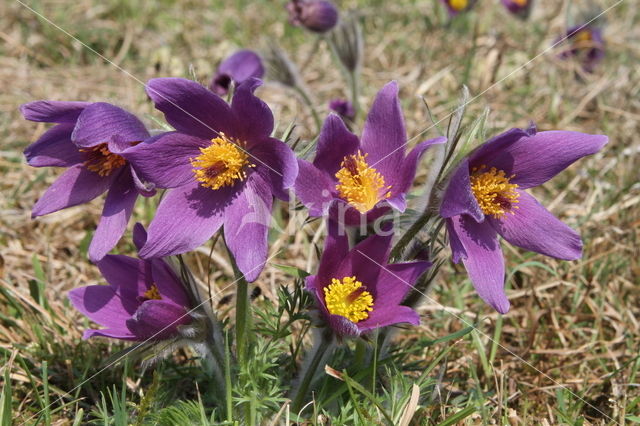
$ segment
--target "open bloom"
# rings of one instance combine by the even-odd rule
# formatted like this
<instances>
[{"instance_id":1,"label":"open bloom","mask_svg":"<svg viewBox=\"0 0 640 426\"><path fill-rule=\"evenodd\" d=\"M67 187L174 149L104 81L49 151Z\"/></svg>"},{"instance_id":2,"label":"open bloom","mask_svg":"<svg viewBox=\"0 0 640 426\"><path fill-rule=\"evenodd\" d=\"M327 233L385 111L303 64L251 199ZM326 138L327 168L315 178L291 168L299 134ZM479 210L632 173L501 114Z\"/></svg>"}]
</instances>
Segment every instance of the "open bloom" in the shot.
<instances>
[{"instance_id":1,"label":"open bloom","mask_svg":"<svg viewBox=\"0 0 640 426\"><path fill-rule=\"evenodd\" d=\"M108 191L100 221L89 249L89 255L92 260L99 260L114 247L124 233L138 195L152 195L153 191L139 180L122 153L150 136L142 122L130 113L116 106L106 103L35 101L21 106L22 116L31 121L57 123L24 151L28 164L35 167L64 167L68 168L51 186L37 202L32 211L32 217L45 215L69 207L85 203Z\"/></svg>"},{"instance_id":2,"label":"open bloom","mask_svg":"<svg viewBox=\"0 0 640 426\"><path fill-rule=\"evenodd\" d=\"M604 59L605 53L605 44L602 33L602 29L588 25L581 25L570 28L565 35L569 43L569 47L565 48L560 55L561 59L577 58L586 72L593 72L598 63Z\"/></svg>"},{"instance_id":3,"label":"open bloom","mask_svg":"<svg viewBox=\"0 0 640 426\"><path fill-rule=\"evenodd\" d=\"M270 137L275 122L268 106L252 93L261 81L251 78L237 87L230 105L196 82L179 78L160 78L149 80L146 92L176 131L161 134L127 151L126 156L131 159L140 175L162 188L175 188L164 197L148 230L149 238L139 254L144 258L166 256L187 252L201 245L224 225L225 240L240 270L248 281L256 280L267 258L267 235L274 195L285 201L288 196L286 189L292 187L298 170L296 159L291 149L281 141Z\"/></svg>"},{"instance_id":4,"label":"open bloom","mask_svg":"<svg viewBox=\"0 0 640 426\"><path fill-rule=\"evenodd\" d=\"M445 5L450 16L454 16L462 12L464 12L472 8L475 4L477 0L440 0Z\"/></svg>"},{"instance_id":5,"label":"open bloom","mask_svg":"<svg viewBox=\"0 0 640 426\"><path fill-rule=\"evenodd\" d=\"M462 261L475 288L483 300L502 313L506 313L510 306L504 290L504 261L498 238L499 234L508 242L519 247L559 259L570 260L578 259L582 252L582 241L578 234L555 217L524 190L546 182L578 159L597 152L607 143L607 137L567 131L547 131L538 133L532 128L528 130L513 129L491 139L463 159L452 175L441 204L440 213L446 220L454 262Z\"/></svg>"},{"instance_id":6,"label":"open bloom","mask_svg":"<svg viewBox=\"0 0 640 426\"><path fill-rule=\"evenodd\" d=\"M355 111L352 103L345 99L332 99L329 104L329 109L337 114L344 120L352 120L355 116Z\"/></svg>"},{"instance_id":7,"label":"open bloom","mask_svg":"<svg viewBox=\"0 0 640 426\"><path fill-rule=\"evenodd\" d=\"M392 232L389 236L372 235L349 250L348 239L344 232L339 232L339 225L330 219L328 234L317 274L306 278L307 289L315 296L320 313L338 336L356 336L377 328L399 323L419 324L419 315L410 307L400 305L407 293L422 273L430 266L429 262L422 261L393 264L387 264L391 246Z\"/></svg>"},{"instance_id":8,"label":"open bloom","mask_svg":"<svg viewBox=\"0 0 640 426\"><path fill-rule=\"evenodd\" d=\"M510 12L522 18L527 18L529 14L534 0L501 0L506 9Z\"/></svg>"},{"instance_id":9,"label":"open bloom","mask_svg":"<svg viewBox=\"0 0 640 426\"><path fill-rule=\"evenodd\" d=\"M78 288L69 292L69 299L74 306L91 320L106 328L102 329L87 329L84 334L85 339L96 336L102 336L131 341L154 341L168 339L176 336L180 326L191 323L192 318L189 314L190 302L183 285L171 267L163 259L142 260L120 255L107 255L96 264L109 285L94 285ZM134 229L134 242L139 249L146 239L144 228L138 223Z\"/></svg>"},{"instance_id":10,"label":"open bloom","mask_svg":"<svg viewBox=\"0 0 640 426\"><path fill-rule=\"evenodd\" d=\"M239 50L230 56L221 63L210 85L210 89L218 95L223 96L227 94L232 83L237 86L250 78L256 78L260 79L264 76L265 71L262 60L258 54L250 50Z\"/></svg>"},{"instance_id":11,"label":"open bloom","mask_svg":"<svg viewBox=\"0 0 640 426\"><path fill-rule=\"evenodd\" d=\"M291 24L298 26L302 26L311 31L321 33L331 30L336 24L338 20L338 11L336 7L332 2L325 0L292 0L286 6Z\"/></svg>"},{"instance_id":12,"label":"open bloom","mask_svg":"<svg viewBox=\"0 0 640 426\"><path fill-rule=\"evenodd\" d=\"M343 205L344 220L348 225L359 224L362 217L370 221L384 214L390 206L402 212L406 207L406 195L415 176L417 165L422 155L431 145L444 142L446 138L437 138L420 143L405 157L406 134L398 97L398 88L396 82L390 82L379 92L365 122L361 140L349 131L339 117L332 114L325 121L319 137L315 158L312 163L299 159L299 174L295 186L296 195L309 210L311 216L322 216L328 213L332 204Z\"/></svg>"}]
</instances>

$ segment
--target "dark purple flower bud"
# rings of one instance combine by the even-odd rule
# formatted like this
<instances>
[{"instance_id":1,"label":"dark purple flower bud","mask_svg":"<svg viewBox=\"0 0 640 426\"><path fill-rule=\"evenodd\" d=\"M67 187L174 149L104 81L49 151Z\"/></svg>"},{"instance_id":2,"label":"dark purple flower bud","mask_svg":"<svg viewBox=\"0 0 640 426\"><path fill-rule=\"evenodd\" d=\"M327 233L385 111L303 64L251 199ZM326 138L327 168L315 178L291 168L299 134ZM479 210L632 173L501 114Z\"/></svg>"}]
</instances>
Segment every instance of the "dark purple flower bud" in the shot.
<instances>
[{"instance_id":1,"label":"dark purple flower bud","mask_svg":"<svg viewBox=\"0 0 640 426\"><path fill-rule=\"evenodd\" d=\"M468 10L472 8L478 0L440 0L446 7L451 17L455 16L460 13Z\"/></svg>"},{"instance_id":2,"label":"dark purple flower bud","mask_svg":"<svg viewBox=\"0 0 640 426\"><path fill-rule=\"evenodd\" d=\"M336 24L338 20L338 11L335 5L329 1L325 0L294 0L285 5L288 11L291 24L298 26L302 26L311 31L321 33L331 30Z\"/></svg>"},{"instance_id":3,"label":"dark purple flower bud","mask_svg":"<svg viewBox=\"0 0 640 426\"><path fill-rule=\"evenodd\" d=\"M531 10L532 5L534 0L501 0L506 9L510 12L524 19L527 18Z\"/></svg>"},{"instance_id":4,"label":"dark purple flower bud","mask_svg":"<svg viewBox=\"0 0 640 426\"><path fill-rule=\"evenodd\" d=\"M227 94L232 83L237 86L251 77L262 79L265 73L264 67L261 59L259 55L253 51L249 50L240 50L231 55L221 63L210 85L210 89L218 95L223 96Z\"/></svg>"},{"instance_id":5,"label":"dark purple flower bud","mask_svg":"<svg viewBox=\"0 0 640 426\"><path fill-rule=\"evenodd\" d=\"M573 57L578 59L586 72L593 72L597 64L601 62L605 55L605 43L603 38L601 29L585 25L576 26L569 29L566 34L567 41L563 44L567 43L569 45L560 53L560 58L565 59ZM561 39L555 42L558 43Z\"/></svg>"},{"instance_id":6,"label":"dark purple flower bud","mask_svg":"<svg viewBox=\"0 0 640 426\"><path fill-rule=\"evenodd\" d=\"M329 104L329 109L338 114L341 118L349 120L353 120L355 116L355 111L352 104L348 100L344 99L332 99Z\"/></svg>"}]
</instances>

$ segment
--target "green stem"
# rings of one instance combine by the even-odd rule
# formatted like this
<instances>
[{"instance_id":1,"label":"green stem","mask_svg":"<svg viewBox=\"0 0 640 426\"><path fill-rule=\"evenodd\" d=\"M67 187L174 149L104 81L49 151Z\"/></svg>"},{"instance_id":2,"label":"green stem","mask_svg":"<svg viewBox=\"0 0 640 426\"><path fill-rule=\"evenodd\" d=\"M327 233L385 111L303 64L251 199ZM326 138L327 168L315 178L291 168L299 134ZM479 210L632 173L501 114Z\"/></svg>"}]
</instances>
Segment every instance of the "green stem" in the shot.
<instances>
[{"instance_id":1,"label":"green stem","mask_svg":"<svg viewBox=\"0 0 640 426\"><path fill-rule=\"evenodd\" d=\"M390 255L390 259L396 259L401 256L403 251L406 247L420 230L426 225L431 217L431 213L428 208L412 225L402 236L398 242L392 250Z\"/></svg>"},{"instance_id":2,"label":"green stem","mask_svg":"<svg viewBox=\"0 0 640 426\"><path fill-rule=\"evenodd\" d=\"M355 121L358 115L359 109L359 87L358 66L356 69L351 72L348 72L350 82L351 101L354 112L353 121Z\"/></svg>"},{"instance_id":3,"label":"green stem","mask_svg":"<svg viewBox=\"0 0 640 426\"><path fill-rule=\"evenodd\" d=\"M324 330L320 338L316 343L312 351L311 359L305 360L305 365L300 373L298 385L294 392L294 395L292 405L292 411L297 414L301 410L304 401L307 394L313 378L317 372L318 368L321 363L330 352L330 350L334 345L334 340L333 336L329 330Z\"/></svg>"},{"instance_id":4,"label":"green stem","mask_svg":"<svg viewBox=\"0 0 640 426\"><path fill-rule=\"evenodd\" d=\"M294 89L302 98L304 102L309 108L315 122L317 128L317 132L319 133L322 125L320 117L312 102L310 97L306 91L302 88L298 86L295 86Z\"/></svg>"},{"instance_id":5,"label":"green stem","mask_svg":"<svg viewBox=\"0 0 640 426\"><path fill-rule=\"evenodd\" d=\"M244 363L247 357L248 345L248 332L251 326L251 319L249 293L249 284L241 274L237 280L236 305L236 344L237 356L240 363Z\"/></svg>"}]
</instances>

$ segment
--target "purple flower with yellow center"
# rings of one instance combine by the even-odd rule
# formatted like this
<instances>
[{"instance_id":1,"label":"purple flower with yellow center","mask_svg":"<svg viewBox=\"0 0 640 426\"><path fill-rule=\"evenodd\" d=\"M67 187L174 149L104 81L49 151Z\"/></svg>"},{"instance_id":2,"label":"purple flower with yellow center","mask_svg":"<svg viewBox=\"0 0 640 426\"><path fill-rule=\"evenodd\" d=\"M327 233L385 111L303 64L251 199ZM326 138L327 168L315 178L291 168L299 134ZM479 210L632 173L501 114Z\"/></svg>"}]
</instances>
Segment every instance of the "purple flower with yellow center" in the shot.
<instances>
[{"instance_id":1,"label":"purple flower with yellow center","mask_svg":"<svg viewBox=\"0 0 640 426\"><path fill-rule=\"evenodd\" d=\"M256 78L260 79L265 75L265 70L261 58L256 52L249 50L239 50L227 58L220 64L214 77L209 87L212 91L218 95L223 96L228 93L232 83L237 87L239 85L250 78Z\"/></svg>"},{"instance_id":2,"label":"purple flower with yellow center","mask_svg":"<svg viewBox=\"0 0 640 426\"><path fill-rule=\"evenodd\" d=\"M531 10L532 5L534 0L501 0L506 9L510 12L522 18L527 18Z\"/></svg>"},{"instance_id":3,"label":"purple flower with yellow center","mask_svg":"<svg viewBox=\"0 0 640 426\"><path fill-rule=\"evenodd\" d=\"M230 106L219 97L196 82L179 78L161 78L149 80L146 92L176 131L161 134L128 150L126 155L134 164L140 175L161 188L174 188L163 199L148 230L149 238L139 254L144 258L166 256L187 252L201 245L224 225L224 238L238 266L249 282L255 280L263 268L267 255L267 235L274 195L283 200L288 200L287 189L293 186L298 170L296 159L291 149L281 141L271 137L274 124L273 116L268 106L252 93L261 81L251 78L237 87Z\"/></svg>"},{"instance_id":4,"label":"purple flower with yellow center","mask_svg":"<svg viewBox=\"0 0 640 426\"><path fill-rule=\"evenodd\" d=\"M318 308L322 317L340 337L354 337L378 328L399 323L419 324L419 315L410 307L401 305L410 288L431 264L425 261L391 264L387 263L391 247L392 233L388 232L388 236L372 235L349 250L348 238L335 221L329 220L329 230L319 267L316 275L306 277L306 287L316 298Z\"/></svg>"},{"instance_id":5,"label":"purple flower with yellow center","mask_svg":"<svg viewBox=\"0 0 640 426\"><path fill-rule=\"evenodd\" d=\"M332 2L325 0L294 0L289 2L286 6L291 24L298 26L302 26L311 31L320 33L324 33L332 29L336 24L338 20L338 10Z\"/></svg>"},{"instance_id":6,"label":"purple flower with yellow center","mask_svg":"<svg viewBox=\"0 0 640 426\"><path fill-rule=\"evenodd\" d=\"M440 0L445 5L450 16L455 16L462 12L467 11L473 7L478 0Z\"/></svg>"},{"instance_id":7,"label":"purple flower with yellow center","mask_svg":"<svg viewBox=\"0 0 640 426\"><path fill-rule=\"evenodd\" d=\"M422 155L431 145L445 142L446 138L438 138L419 143L406 157L404 148L407 140L402 113L398 97L398 85L391 81L378 93L365 122L361 140L349 131L341 119L333 114L326 119L319 137L314 162L298 159L299 171L295 186L296 195L309 210L311 216L325 216L333 204L344 205L344 222L350 225L359 224L362 216L369 222L388 212L390 206L402 212L406 207L406 195L414 179L418 163Z\"/></svg>"},{"instance_id":8,"label":"purple flower with yellow center","mask_svg":"<svg viewBox=\"0 0 640 426\"><path fill-rule=\"evenodd\" d=\"M572 229L560 221L525 190L542 184L582 157L598 152L608 141L607 136L586 134L568 131L547 131L538 133L533 127L527 130L513 129L491 139L463 159L451 176L440 207L440 214L446 221L454 262L462 261L476 290L482 299L501 313L506 313L510 306L504 290L504 261L498 238L498 234L511 244L532 251L563 260L574 260L581 257L582 243L580 236Z\"/></svg>"},{"instance_id":9,"label":"purple flower with yellow center","mask_svg":"<svg viewBox=\"0 0 640 426\"><path fill-rule=\"evenodd\" d=\"M601 29L588 25L580 25L572 28L568 30L565 36L569 47L564 50L559 56L563 59L567 59L573 57L577 58L586 72L593 72L598 63L604 59L605 53L604 49L605 45ZM556 43L561 42L559 38Z\"/></svg>"},{"instance_id":10,"label":"purple flower with yellow center","mask_svg":"<svg viewBox=\"0 0 640 426\"><path fill-rule=\"evenodd\" d=\"M108 191L101 218L89 248L89 257L93 260L99 260L114 247L124 233L138 195L152 196L153 191L139 180L123 153L133 146L149 138L149 134L142 122L130 113L116 106L106 103L35 101L21 106L22 116L31 121L57 123L24 151L28 164L35 167L64 167L69 168L51 186L35 204L32 211L32 217L41 216L63 209L88 202Z\"/></svg>"},{"instance_id":11,"label":"purple flower with yellow center","mask_svg":"<svg viewBox=\"0 0 640 426\"><path fill-rule=\"evenodd\" d=\"M332 99L329 104L329 109L337 114L344 120L353 120L355 116L355 110L351 102L345 99Z\"/></svg>"},{"instance_id":12,"label":"purple flower with yellow center","mask_svg":"<svg viewBox=\"0 0 640 426\"><path fill-rule=\"evenodd\" d=\"M191 303L183 284L169 265L162 259L143 260L121 255L107 255L96 264L109 285L94 285L82 287L69 292L69 299L76 308L94 322L106 328L85 330L84 339L96 336L101 336L130 341L154 341L167 339L178 336L179 328L192 322L192 318L189 314ZM139 250L146 240L146 234L142 225L138 224L134 227L134 242Z\"/></svg>"}]
</instances>

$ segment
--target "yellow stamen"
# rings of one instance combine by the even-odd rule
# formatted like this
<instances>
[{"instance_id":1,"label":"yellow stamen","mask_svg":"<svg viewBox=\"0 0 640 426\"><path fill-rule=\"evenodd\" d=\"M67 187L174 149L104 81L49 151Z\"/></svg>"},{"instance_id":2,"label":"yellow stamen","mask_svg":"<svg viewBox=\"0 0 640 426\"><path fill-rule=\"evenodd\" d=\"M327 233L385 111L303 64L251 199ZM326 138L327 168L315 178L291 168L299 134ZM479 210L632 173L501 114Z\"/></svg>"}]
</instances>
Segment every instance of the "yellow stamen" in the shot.
<instances>
[{"instance_id":1,"label":"yellow stamen","mask_svg":"<svg viewBox=\"0 0 640 426\"><path fill-rule=\"evenodd\" d=\"M335 175L339 182L336 186L339 196L355 208L361 213L365 213L372 209L379 201L390 197L390 186L385 186L385 181L383 176L374 168L367 165L366 156L358 152L357 154L348 156L344 158L341 164L341 168Z\"/></svg>"},{"instance_id":2,"label":"yellow stamen","mask_svg":"<svg viewBox=\"0 0 640 426\"><path fill-rule=\"evenodd\" d=\"M108 149L108 145L104 143L93 147L80 149L79 151L88 154L88 157L84 164L87 169L100 175L101 176L108 176L113 172L126 164L126 159L118 154L111 153Z\"/></svg>"},{"instance_id":3,"label":"yellow stamen","mask_svg":"<svg viewBox=\"0 0 640 426\"><path fill-rule=\"evenodd\" d=\"M143 297L149 300L161 300L162 298L156 285L154 283L148 290L143 293Z\"/></svg>"},{"instance_id":4,"label":"yellow stamen","mask_svg":"<svg viewBox=\"0 0 640 426\"><path fill-rule=\"evenodd\" d=\"M505 216L508 211L514 214L511 210L519 208L513 205L518 203L520 195L516 190L519 186L516 184L511 184L510 181L515 175L509 177L505 176L505 172L494 167L487 170L487 166L473 167L470 178L472 191L480 207L485 215L490 215L496 218L501 218Z\"/></svg>"},{"instance_id":5,"label":"yellow stamen","mask_svg":"<svg viewBox=\"0 0 640 426\"><path fill-rule=\"evenodd\" d=\"M449 3L450 7L457 11L461 11L467 8L469 1L467 0L450 0Z\"/></svg>"},{"instance_id":6,"label":"yellow stamen","mask_svg":"<svg viewBox=\"0 0 640 426\"><path fill-rule=\"evenodd\" d=\"M249 155L236 143L227 138L224 134L220 133L220 136L211 140L211 145L205 148L200 148L201 154L194 159L190 159L196 179L201 182L202 186L216 190L222 187L231 186L238 180L243 180L247 177L245 167L255 167L255 164L249 163Z\"/></svg>"},{"instance_id":7,"label":"yellow stamen","mask_svg":"<svg viewBox=\"0 0 640 426\"><path fill-rule=\"evenodd\" d=\"M528 2L528 0L511 0L519 6L522 7L526 6Z\"/></svg>"},{"instance_id":8,"label":"yellow stamen","mask_svg":"<svg viewBox=\"0 0 640 426\"><path fill-rule=\"evenodd\" d=\"M332 282L329 286L324 288L325 299L326 307L331 314L340 315L355 323L368 318L369 314L373 309L373 297L369 292L365 291L361 282L356 280L356 276L352 277L346 277L341 280L333 278Z\"/></svg>"}]
</instances>

